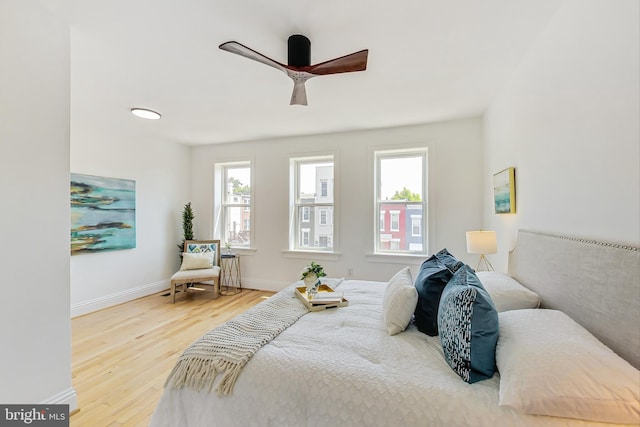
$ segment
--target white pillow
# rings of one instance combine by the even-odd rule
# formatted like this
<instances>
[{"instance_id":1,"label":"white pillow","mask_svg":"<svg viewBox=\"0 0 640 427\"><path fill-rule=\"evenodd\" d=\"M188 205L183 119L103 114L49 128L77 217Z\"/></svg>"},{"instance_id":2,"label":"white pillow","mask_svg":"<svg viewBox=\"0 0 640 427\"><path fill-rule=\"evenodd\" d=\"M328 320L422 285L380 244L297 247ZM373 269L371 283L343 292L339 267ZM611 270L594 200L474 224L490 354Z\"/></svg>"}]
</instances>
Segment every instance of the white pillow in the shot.
<instances>
[{"instance_id":1,"label":"white pillow","mask_svg":"<svg viewBox=\"0 0 640 427\"><path fill-rule=\"evenodd\" d=\"M182 264L180 269L181 271L188 270L201 269L205 269L212 268L213 264L213 253L188 253L183 253Z\"/></svg>"},{"instance_id":2,"label":"white pillow","mask_svg":"<svg viewBox=\"0 0 640 427\"><path fill-rule=\"evenodd\" d=\"M385 325L389 335L395 335L405 330L408 325L415 310L418 299L418 294L413 282L410 269L405 267L394 275L388 283L383 298L383 316Z\"/></svg>"},{"instance_id":3,"label":"white pillow","mask_svg":"<svg viewBox=\"0 0 640 427\"><path fill-rule=\"evenodd\" d=\"M490 295L495 305L498 312L519 309L538 308L540 301L538 294L528 289L511 277L501 272L489 271L480 271L475 273L487 291Z\"/></svg>"},{"instance_id":4,"label":"white pillow","mask_svg":"<svg viewBox=\"0 0 640 427\"><path fill-rule=\"evenodd\" d=\"M640 371L621 358L563 312L543 309L511 310L499 314L500 334L496 351L496 361L500 376L500 405L507 406L526 414L554 416L604 422L637 424L640 420Z\"/></svg>"}]
</instances>

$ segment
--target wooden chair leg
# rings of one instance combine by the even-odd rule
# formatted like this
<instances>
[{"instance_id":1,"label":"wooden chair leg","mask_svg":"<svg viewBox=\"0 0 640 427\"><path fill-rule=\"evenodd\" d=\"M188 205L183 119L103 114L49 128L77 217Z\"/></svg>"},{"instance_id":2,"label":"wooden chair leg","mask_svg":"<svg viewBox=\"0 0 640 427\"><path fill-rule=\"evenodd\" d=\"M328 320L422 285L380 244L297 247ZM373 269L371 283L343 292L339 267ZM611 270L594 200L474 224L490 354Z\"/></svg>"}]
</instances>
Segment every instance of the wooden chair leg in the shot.
<instances>
[{"instance_id":1,"label":"wooden chair leg","mask_svg":"<svg viewBox=\"0 0 640 427\"><path fill-rule=\"evenodd\" d=\"M171 281L171 287L170 294L172 301L172 303L175 303L176 284L174 281Z\"/></svg>"},{"instance_id":2,"label":"wooden chair leg","mask_svg":"<svg viewBox=\"0 0 640 427\"><path fill-rule=\"evenodd\" d=\"M218 298L220 294L220 285L219 278L214 278L213 283L214 281L214 298Z\"/></svg>"}]
</instances>

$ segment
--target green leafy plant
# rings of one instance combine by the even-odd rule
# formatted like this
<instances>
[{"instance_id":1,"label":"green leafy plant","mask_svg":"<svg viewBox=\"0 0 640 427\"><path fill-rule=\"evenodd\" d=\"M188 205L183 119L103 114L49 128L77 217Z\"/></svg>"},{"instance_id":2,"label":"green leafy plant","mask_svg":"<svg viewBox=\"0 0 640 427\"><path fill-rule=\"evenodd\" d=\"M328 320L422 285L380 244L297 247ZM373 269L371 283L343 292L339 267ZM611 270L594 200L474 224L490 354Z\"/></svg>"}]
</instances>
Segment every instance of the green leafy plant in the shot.
<instances>
[{"instance_id":1,"label":"green leafy plant","mask_svg":"<svg viewBox=\"0 0 640 427\"><path fill-rule=\"evenodd\" d=\"M394 196L390 199L395 200L419 201L421 201L421 197L420 195L416 193L412 193L408 188L404 187L403 187L402 191L397 191L396 189Z\"/></svg>"},{"instance_id":2,"label":"green leafy plant","mask_svg":"<svg viewBox=\"0 0 640 427\"><path fill-rule=\"evenodd\" d=\"M309 274L315 274L317 278L323 277L327 275L324 271L322 266L312 261L311 264L305 267L301 274L301 279L305 279Z\"/></svg>"},{"instance_id":3,"label":"green leafy plant","mask_svg":"<svg viewBox=\"0 0 640 427\"><path fill-rule=\"evenodd\" d=\"M177 245L181 254L184 249L184 242L187 240L194 240L193 229L193 220L195 217L191 206L191 202L187 202L184 207L182 216L183 226L183 238L181 244Z\"/></svg>"}]
</instances>

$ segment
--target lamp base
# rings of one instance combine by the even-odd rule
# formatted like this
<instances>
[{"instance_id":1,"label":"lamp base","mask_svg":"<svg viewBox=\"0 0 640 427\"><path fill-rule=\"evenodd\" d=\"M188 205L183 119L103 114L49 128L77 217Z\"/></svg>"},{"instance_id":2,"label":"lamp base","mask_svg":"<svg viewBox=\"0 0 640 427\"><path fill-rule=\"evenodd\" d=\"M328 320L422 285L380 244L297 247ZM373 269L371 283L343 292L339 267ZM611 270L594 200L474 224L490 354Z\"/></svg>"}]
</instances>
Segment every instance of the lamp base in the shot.
<instances>
[{"instance_id":1,"label":"lamp base","mask_svg":"<svg viewBox=\"0 0 640 427\"><path fill-rule=\"evenodd\" d=\"M482 262L484 261L486 271L494 271L494 269L492 265L489 261L484 254L482 254L479 259L477 265L476 263L475 271L480 271L479 268Z\"/></svg>"}]
</instances>

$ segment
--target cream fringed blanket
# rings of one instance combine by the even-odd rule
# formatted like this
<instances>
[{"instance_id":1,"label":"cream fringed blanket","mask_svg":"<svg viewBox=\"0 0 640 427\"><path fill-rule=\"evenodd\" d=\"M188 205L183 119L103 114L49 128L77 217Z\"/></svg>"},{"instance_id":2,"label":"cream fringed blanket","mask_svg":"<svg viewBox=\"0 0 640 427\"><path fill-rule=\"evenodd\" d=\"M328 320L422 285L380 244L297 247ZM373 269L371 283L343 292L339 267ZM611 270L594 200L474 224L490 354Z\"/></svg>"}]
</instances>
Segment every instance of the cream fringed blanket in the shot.
<instances>
[{"instance_id":1,"label":"cream fringed blanket","mask_svg":"<svg viewBox=\"0 0 640 427\"><path fill-rule=\"evenodd\" d=\"M200 392L204 388L211 392L218 375L222 376L214 388L219 396L229 395L242 368L257 351L310 310L294 295L293 285L207 333L188 347L180 357L165 383L165 387L179 389L186 386Z\"/></svg>"}]
</instances>

